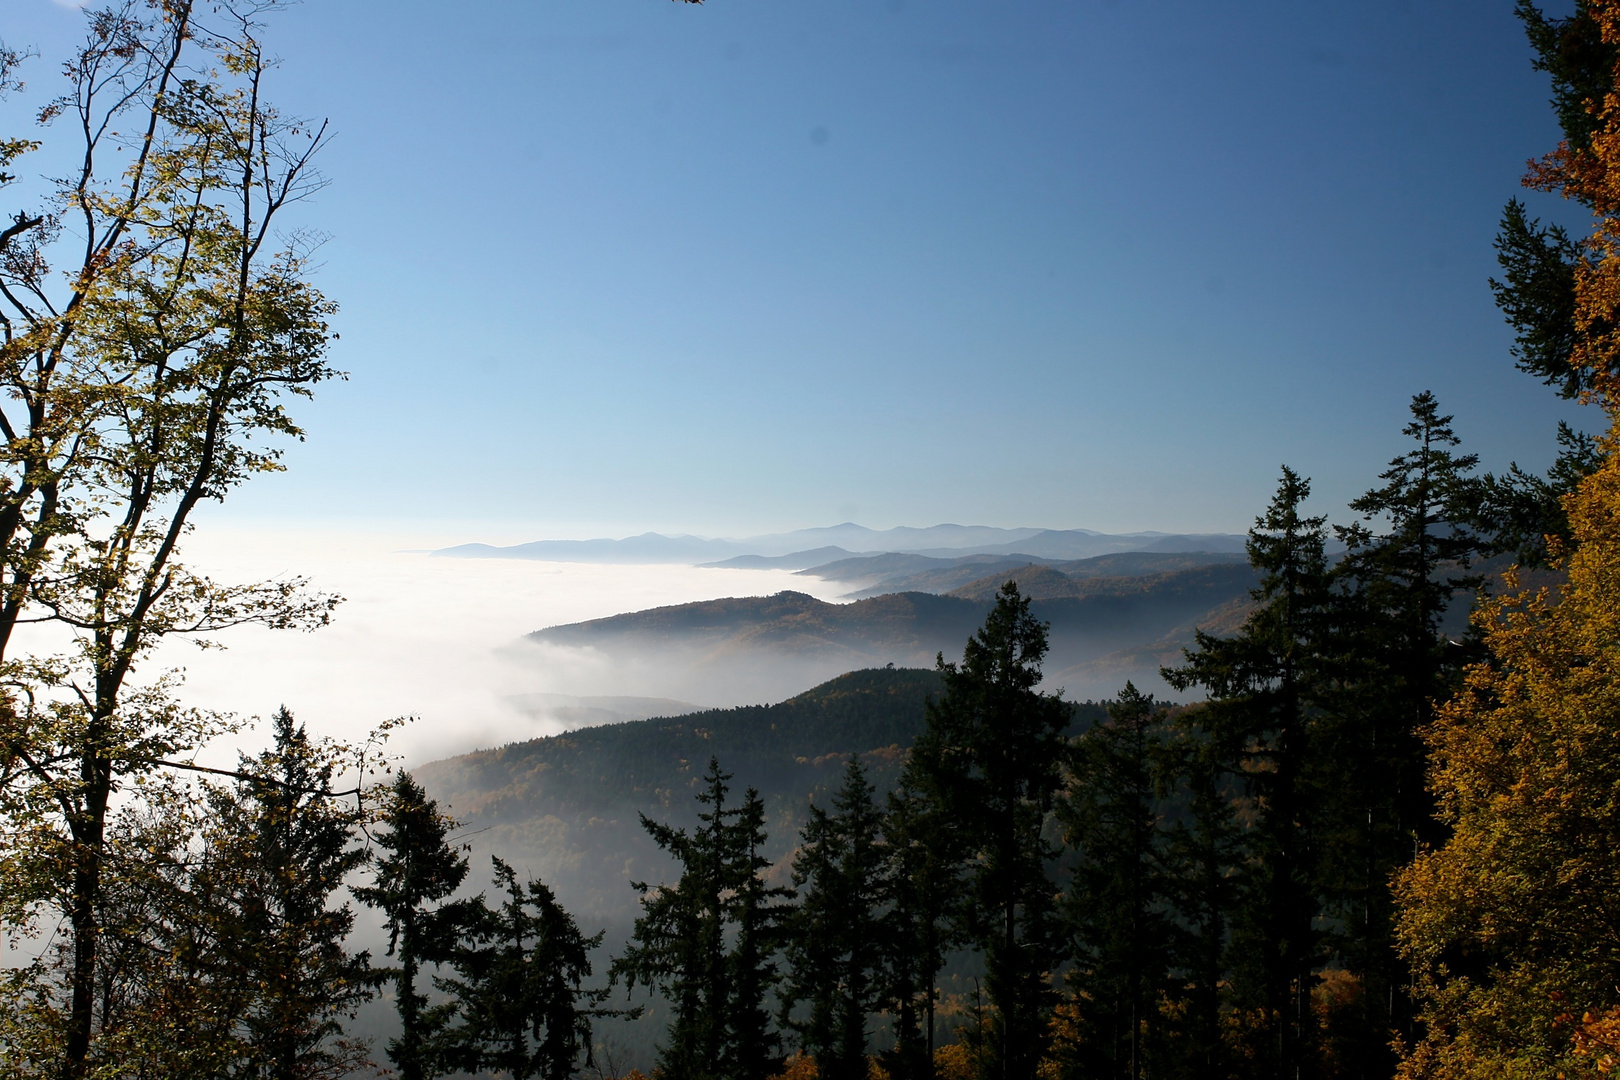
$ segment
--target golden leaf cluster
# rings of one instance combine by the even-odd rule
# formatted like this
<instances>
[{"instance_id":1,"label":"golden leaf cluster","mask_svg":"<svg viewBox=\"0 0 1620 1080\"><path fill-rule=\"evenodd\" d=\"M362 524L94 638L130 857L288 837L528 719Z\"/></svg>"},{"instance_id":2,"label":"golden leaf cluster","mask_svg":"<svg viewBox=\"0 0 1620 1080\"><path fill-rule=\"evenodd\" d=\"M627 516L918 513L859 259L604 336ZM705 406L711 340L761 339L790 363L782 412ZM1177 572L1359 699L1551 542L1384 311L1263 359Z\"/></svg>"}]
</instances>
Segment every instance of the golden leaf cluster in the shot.
<instances>
[{"instance_id":1,"label":"golden leaf cluster","mask_svg":"<svg viewBox=\"0 0 1620 1080\"><path fill-rule=\"evenodd\" d=\"M1451 838L1397 875L1401 946L1417 978L1425 1033L1405 1050L1400 1075L1409 1079L1614 1077L1620 1060L1620 452L1620 76L1617 71L1610 91L1587 105L1598 126L1588 146L1564 145L1532 165L1525 184L1580 201L1595 213L1586 259L1576 267L1578 340L1572 362L1595 372L1588 398L1610 416L1602 466L1564 500L1573 541L1554 555L1564 583L1535 590L1521 589L1511 576L1509 593L1483 603L1475 617L1490 658L1470 668L1462 691L1441 709L1425 736L1431 755L1430 783ZM1607 45L1620 45L1620 2L1595 0L1585 7Z\"/></svg>"}]
</instances>

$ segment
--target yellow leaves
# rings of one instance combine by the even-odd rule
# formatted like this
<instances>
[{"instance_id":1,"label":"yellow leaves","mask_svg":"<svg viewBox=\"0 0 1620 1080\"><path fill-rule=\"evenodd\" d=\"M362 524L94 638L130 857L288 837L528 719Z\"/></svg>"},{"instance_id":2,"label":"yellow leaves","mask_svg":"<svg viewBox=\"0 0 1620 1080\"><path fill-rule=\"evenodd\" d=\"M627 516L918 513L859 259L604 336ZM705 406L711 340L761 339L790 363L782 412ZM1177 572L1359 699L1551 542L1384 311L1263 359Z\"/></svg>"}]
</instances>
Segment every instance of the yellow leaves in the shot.
<instances>
[{"instance_id":1,"label":"yellow leaves","mask_svg":"<svg viewBox=\"0 0 1620 1080\"><path fill-rule=\"evenodd\" d=\"M1620 1006L1598 1014L1585 1012L1571 1039L1576 1056L1589 1060L1594 1075L1607 1078L1620 1076Z\"/></svg>"},{"instance_id":2,"label":"yellow leaves","mask_svg":"<svg viewBox=\"0 0 1620 1080\"><path fill-rule=\"evenodd\" d=\"M934 1069L937 1080L976 1080L980 1075L980 1062L972 1047L964 1043L959 1042L937 1048L934 1054Z\"/></svg>"},{"instance_id":3,"label":"yellow leaves","mask_svg":"<svg viewBox=\"0 0 1620 1080\"><path fill-rule=\"evenodd\" d=\"M785 1061L782 1071L776 1074L771 1080L817 1080L819 1073L819 1068L814 1058L799 1051Z\"/></svg>"},{"instance_id":4,"label":"yellow leaves","mask_svg":"<svg viewBox=\"0 0 1620 1080\"><path fill-rule=\"evenodd\" d=\"M1402 1077L1450 1080L1479 1077L1615 1077L1620 1071L1620 797L1620 385L1620 95L1610 93L1590 107L1600 123L1589 147L1576 151L1565 145L1533 165L1525 183L1581 199L1598 213L1587 260L1577 267L1577 365L1595 370L1595 393L1614 425L1603 444L1605 464L1564 501L1574 535L1569 551L1556 553L1568 580L1558 591L1511 592L1485 604L1476 618L1491 659L1468 671L1464 687L1424 734L1431 753L1430 785L1453 835L1442 848L1423 853L1396 878L1400 945L1418 979L1427 1036L1403 1052ZM1596 0L1587 7L1608 42L1620 42L1620 1Z\"/></svg>"},{"instance_id":5,"label":"yellow leaves","mask_svg":"<svg viewBox=\"0 0 1620 1080\"><path fill-rule=\"evenodd\" d=\"M1620 459L1611 433L1605 464L1566 500L1575 542L1561 560L1568 579L1558 591L1515 592L1484 604L1476 619L1492 659L1469 670L1461 693L1441 709L1425 736L1432 755L1430 781L1452 835L1444 847L1423 853L1396 878L1401 947L1419 979L1427 1037L1406 1051L1401 1076L1449 1080L1490 1077L1614 1076L1614 1061L1604 1041L1620 1031L1620 1014L1611 1015L1620 978L1620 639ZM1578 1044L1569 1041L1572 1015L1596 1017L1581 1024Z\"/></svg>"}]
</instances>

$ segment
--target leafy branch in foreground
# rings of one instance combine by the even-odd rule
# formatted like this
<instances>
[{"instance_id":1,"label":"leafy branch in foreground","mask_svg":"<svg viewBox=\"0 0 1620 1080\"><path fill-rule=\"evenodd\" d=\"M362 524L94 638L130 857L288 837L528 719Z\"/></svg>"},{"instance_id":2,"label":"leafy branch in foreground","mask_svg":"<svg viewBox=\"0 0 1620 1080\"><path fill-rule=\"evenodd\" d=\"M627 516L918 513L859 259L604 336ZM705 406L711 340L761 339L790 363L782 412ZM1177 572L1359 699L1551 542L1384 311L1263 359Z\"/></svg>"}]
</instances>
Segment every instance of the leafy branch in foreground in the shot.
<instances>
[{"instance_id":1,"label":"leafy branch in foreground","mask_svg":"<svg viewBox=\"0 0 1620 1080\"><path fill-rule=\"evenodd\" d=\"M280 115L262 95L270 67L259 39L259 15L276 5L123 2L88 14L86 41L65 66L66 90L39 110L42 125L80 143L73 172L41 186L12 178L3 191L20 202L0 236L0 684L0 798L24 815L18 834L40 851L0 855L52 880L15 885L4 918L19 929L54 911L72 943L67 983L34 1001L59 1019L61 1076L84 1076L94 1055L102 962L98 908L111 862L108 828L116 793L201 744L228 722L174 704L164 680L140 682L137 669L166 636L201 640L234 625L311 628L325 623L337 599L309 594L299 579L230 586L187 568L179 556L196 508L279 466L280 445L303 434L285 406L336 374L324 359L332 306L306 279L307 238L280 231L286 210L322 184L311 163L326 140L325 128ZM45 620L70 632L73 646L60 657L17 656L15 630ZM4 141L8 178L37 139ZM1 80L15 93L15 54L6 53Z\"/></svg>"}]
</instances>

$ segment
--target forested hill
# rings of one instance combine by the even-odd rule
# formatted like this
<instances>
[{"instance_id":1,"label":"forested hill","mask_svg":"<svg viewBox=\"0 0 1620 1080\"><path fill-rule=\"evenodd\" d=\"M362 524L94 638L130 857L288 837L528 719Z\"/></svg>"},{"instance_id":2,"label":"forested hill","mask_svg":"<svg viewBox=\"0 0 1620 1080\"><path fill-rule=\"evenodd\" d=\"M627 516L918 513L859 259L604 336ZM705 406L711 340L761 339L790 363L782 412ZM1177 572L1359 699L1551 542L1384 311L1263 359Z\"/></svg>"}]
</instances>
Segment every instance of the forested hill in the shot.
<instances>
[{"instance_id":1,"label":"forested hill","mask_svg":"<svg viewBox=\"0 0 1620 1080\"><path fill-rule=\"evenodd\" d=\"M589 648L609 658L637 692L691 698L715 697L704 688L712 684L741 688L736 697L774 697L852 669L885 665L929 667L938 653L955 659L990 609L995 590L1010 577L1035 601L1034 612L1050 624L1051 651L1046 666L1049 687L1065 686L1071 698L1111 698L1129 677L1148 692L1166 692L1157 675L1158 665L1179 659L1181 648L1192 645L1194 628L1224 625L1233 604L1244 605L1256 578L1247 564L1226 562L1127 576L1076 578L1050 566L1011 567L964 583L947 595L913 592L887 594L847 603L830 603L796 592L689 603L545 629L530 635L530 640L550 646Z\"/></svg>"},{"instance_id":2,"label":"forested hill","mask_svg":"<svg viewBox=\"0 0 1620 1080\"><path fill-rule=\"evenodd\" d=\"M712 754L734 775L734 791L757 786L766 800L771 822L771 857L790 851L812 797L823 803L838 782L848 754L862 753L881 788L894 782L906 749L923 729L926 699L941 689L935 671L897 668L852 671L778 704L709 711L584 729L430 763L412 770L420 782L463 824L478 849L491 851L544 876L577 911L602 924L616 924L634 913L634 896L628 882L660 874L665 863L639 826L638 813L678 824L691 824L698 807L692 793ZM1101 713L1095 705L1075 708L1076 725L1086 725Z\"/></svg>"},{"instance_id":3,"label":"forested hill","mask_svg":"<svg viewBox=\"0 0 1620 1080\"><path fill-rule=\"evenodd\" d=\"M570 820L622 809L677 805L684 813L689 792L713 754L735 775L738 789L751 785L766 791L802 787L798 780L818 777L824 757L909 746L923 726L925 698L940 691L940 678L934 671L891 668L850 672L778 704L707 710L685 715L593 727L427 764L416 771L420 780L452 799L457 817L507 821L545 814Z\"/></svg>"}]
</instances>

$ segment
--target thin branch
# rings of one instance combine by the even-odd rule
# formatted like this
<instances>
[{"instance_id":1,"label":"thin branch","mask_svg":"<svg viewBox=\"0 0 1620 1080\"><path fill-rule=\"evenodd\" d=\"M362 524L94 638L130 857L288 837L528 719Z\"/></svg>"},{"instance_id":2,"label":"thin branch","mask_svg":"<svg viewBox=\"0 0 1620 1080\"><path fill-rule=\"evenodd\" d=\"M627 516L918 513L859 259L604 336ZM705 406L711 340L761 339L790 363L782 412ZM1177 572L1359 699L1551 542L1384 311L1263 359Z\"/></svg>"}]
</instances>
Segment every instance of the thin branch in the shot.
<instances>
[{"instance_id":1,"label":"thin branch","mask_svg":"<svg viewBox=\"0 0 1620 1080\"><path fill-rule=\"evenodd\" d=\"M339 798L362 794L367 789L362 786L336 792L326 787L306 787L292 784L260 774L236 770L219 769L187 763L154 758L122 757L123 761L226 777L249 783L264 784L280 788L296 794L317 794L333 798Z\"/></svg>"}]
</instances>

